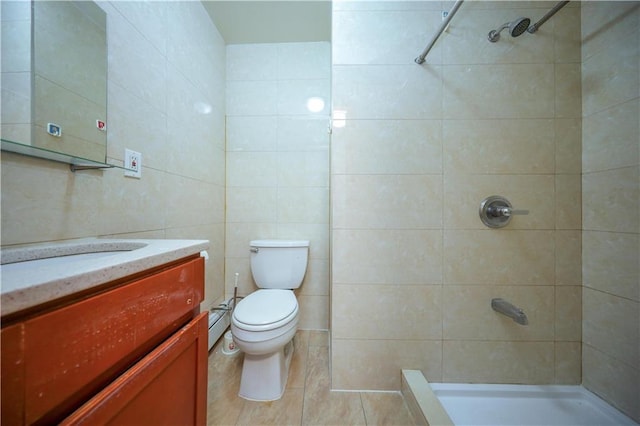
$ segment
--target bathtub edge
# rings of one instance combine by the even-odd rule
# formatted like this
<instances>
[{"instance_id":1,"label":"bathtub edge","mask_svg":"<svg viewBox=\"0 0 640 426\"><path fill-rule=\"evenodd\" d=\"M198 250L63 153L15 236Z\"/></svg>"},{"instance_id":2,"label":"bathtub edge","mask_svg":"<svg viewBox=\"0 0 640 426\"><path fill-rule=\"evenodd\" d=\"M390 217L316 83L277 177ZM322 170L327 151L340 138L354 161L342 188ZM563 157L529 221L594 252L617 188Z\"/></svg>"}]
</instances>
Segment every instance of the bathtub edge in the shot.
<instances>
[{"instance_id":1,"label":"bathtub edge","mask_svg":"<svg viewBox=\"0 0 640 426\"><path fill-rule=\"evenodd\" d=\"M432 426L454 426L454 424L449 416L432 390L428 382L420 370L403 370L401 376L401 392L414 418L423 425Z\"/></svg>"}]
</instances>

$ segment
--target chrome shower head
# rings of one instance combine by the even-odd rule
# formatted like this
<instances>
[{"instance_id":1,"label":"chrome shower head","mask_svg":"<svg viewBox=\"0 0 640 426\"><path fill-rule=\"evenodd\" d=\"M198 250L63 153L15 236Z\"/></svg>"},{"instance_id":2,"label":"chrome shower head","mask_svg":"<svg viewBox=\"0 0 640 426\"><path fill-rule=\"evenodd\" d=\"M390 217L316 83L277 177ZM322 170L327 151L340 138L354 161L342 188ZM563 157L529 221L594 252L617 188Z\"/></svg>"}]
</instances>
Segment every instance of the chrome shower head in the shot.
<instances>
[{"instance_id":1,"label":"chrome shower head","mask_svg":"<svg viewBox=\"0 0 640 426\"><path fill-rule=\"evenodd\" d=\"M496 30L490 31L488 35L488 40L491 42L495 42L499 40L501 31L507 28L509 29L509 32L512 37L517 37L524 33L528 28L531 22L529 18L521 17L513 21L506 23Z\"/></svg>"}]
</instances>

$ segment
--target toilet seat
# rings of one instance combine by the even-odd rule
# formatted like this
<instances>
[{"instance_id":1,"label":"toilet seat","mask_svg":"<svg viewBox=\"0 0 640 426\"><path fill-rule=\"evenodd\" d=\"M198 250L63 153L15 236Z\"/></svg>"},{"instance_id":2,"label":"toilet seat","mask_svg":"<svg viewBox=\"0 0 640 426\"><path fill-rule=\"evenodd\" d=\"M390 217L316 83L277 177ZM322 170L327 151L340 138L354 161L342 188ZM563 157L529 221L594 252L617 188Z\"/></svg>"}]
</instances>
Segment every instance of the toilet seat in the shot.
<instances>
[{"instance_id":1,"label":"toilet seat","mask_svg":"<svg viewBox=\"0 0 640 426\"><path fill-rule=\"evenodd\" d=\"M283 326L297 317L298 311L298 304L295 295L292 290L270 289L269 290L261 289L252 293L241 300L233 311L233 316L232 320L236 327L240 328L247 331L263 331L272 330Z\"/></svg>"}]
</instances>

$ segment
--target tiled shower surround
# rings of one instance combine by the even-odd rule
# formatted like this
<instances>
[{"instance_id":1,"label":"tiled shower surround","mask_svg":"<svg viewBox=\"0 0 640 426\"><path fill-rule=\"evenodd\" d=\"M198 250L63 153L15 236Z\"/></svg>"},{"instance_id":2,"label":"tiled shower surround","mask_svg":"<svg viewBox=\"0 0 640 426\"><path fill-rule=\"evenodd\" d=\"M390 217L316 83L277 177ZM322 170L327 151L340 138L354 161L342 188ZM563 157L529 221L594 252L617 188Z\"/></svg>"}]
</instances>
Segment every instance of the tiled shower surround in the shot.
<instances>
[{"instance_id":1,"label":"tiled shower surround","mask_svg":"<svg viewBox=\"0 0 640 426\"><path fill-rule=\"evenodd\" d=\"M505 33L497 43L488 42L486 35L492 29L519 16L542 17L549 4L526 2L465 2L422 66L413 62L440 24L442 4L435 2L336 2L333 14L333 109L346 111L345 126L334 129L332 144L332 384L339 389L399 389L401 368L421 369L430 382L580 383L581 355L581 230L581 173L580 7L568 6L535 35L526 34L516 40ZM529 209L529 215L515 217L506 229L488 229L478 218L479 203L489 195L503 195L518 209ZM524 309L530 323L526 328L491 310L490 301L499 296Z\"/></svg>"},{"instance_id":2,"label":"tiled shower surround","mask_svg":"<svg viewBox=\"0 0 640 426\"><path fill-rule=\"evenodd\" d=\"M583 351L582 380L585 386L609 401L640 423L640 416L640 172L640 1L614 3L588 2L582 3L582 102L583 122L582 165L583 215L582 219L583 265Z\"/></svg>"},{"instance_id":3,"label":"tiled shower surround","mask_svg":"<svg viewBox=\"0 0 640 426\"><path fill-rule=\"evenodd\" d=\"M413 62L441 23L441 11L450 9L450 2L335 2L333 14L332 85L334 119L338 110L341 128L334 123L332 143L332 250L331 335L332 387L339 389L399 389L399 368L421 369L429 381L549 384L584 384L638 420L640 325L638 259L638 44L638 3L589 2L584 8L572 1L535 33L512 39L505 30L497 43L487 42L487 32L522 15L537 21L555 2L465 2L421 67ZM509 227L495 230L484 227L477 215L481 199L495 194L507 197L517 209L529 209L529 215L514 217ZM530 319L526 328L490 310L490 300L499 296L522 308ZM609 208L625 213L608 215ZM584 353L581 343L584 314Z\"/></svg>"}]
</instances>

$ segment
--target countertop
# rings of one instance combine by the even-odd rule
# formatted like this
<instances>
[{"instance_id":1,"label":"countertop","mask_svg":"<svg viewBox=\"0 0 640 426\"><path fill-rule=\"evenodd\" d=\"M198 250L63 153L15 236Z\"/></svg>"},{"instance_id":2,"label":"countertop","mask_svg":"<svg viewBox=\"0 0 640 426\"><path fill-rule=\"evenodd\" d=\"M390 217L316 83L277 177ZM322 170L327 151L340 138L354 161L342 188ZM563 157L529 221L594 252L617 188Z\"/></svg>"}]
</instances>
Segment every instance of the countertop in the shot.
<instances>
[{"instance_id":1,"label":"countertop","mask_svg":"<svg viewBox=\"0 0 640 426\"><path fill-rule=\"evenodd\" d=\"M209 248L209 240L175 240L113 239L91 238L70 241L27 245L2 249L1 284L0 308L3 316L29 308L134 274L199 253ZM108 251L103 255L74 257L70 255ZM25 261L44 257L55 258L55 262Z\"/></svg>"}]
</instances>

